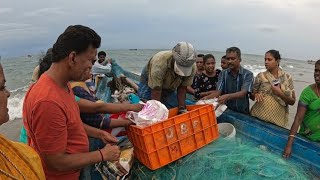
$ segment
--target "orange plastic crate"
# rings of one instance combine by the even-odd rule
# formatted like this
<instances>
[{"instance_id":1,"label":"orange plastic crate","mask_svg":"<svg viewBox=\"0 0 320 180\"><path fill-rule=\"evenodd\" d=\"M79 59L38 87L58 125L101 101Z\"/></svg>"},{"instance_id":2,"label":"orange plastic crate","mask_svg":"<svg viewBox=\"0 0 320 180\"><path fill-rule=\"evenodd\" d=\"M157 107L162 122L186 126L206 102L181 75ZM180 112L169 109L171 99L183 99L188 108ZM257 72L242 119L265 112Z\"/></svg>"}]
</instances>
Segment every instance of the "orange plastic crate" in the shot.
<instances>
[{"instance_id":1,"label":"orange plastic crate","mask_svg":"<svg viewBox=\"0 0 320 180\"><path fill-rule=\"evenodd\" d=\"M143 128L133 125L129 126L128 136L134 147L134 153L136 158L142 163L150 169L154 170L164 166L196 150L215 140L219 137L217 122L213 108L213 105L193 105L187 107L188 112L177 116L178 108L169 109L169 117L168 119L152 125Z\"/></svg>"}]
</instances>

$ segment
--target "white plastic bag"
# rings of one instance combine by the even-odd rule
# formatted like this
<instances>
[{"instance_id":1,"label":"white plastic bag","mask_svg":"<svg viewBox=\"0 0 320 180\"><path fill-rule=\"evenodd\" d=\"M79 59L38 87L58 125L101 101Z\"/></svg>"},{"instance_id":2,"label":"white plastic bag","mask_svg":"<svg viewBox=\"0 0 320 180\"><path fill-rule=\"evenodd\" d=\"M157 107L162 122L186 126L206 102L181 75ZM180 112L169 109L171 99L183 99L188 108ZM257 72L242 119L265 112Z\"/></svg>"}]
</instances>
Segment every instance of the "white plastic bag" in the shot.
<instances>
[{"instance_id":1,"label":"white plastic bag","mask_svg":"<svg viewBox=\"0 0 320 180\"><path fill-rule=\"evenodd\" d=\"M216 117L219 117L227 108L227 106L225 104L219 105L218 100L217 98L213 98L215 99L200 100L196 103L197 105L206 104L214 104L212 105L216 108L215 111Z\"/></svg>"},{"instance_id":2,"label":"white plastic bag","mask_svg":"<svg viewBox=\"0 0 320 180\"><path fill-rule=\"evenodd\" d=\"M169 111L164 104L163 105L160 101L152 100L148 100L144 105L143 109L139 112L138 113L134 112L128 112L126 117L131 120L138 126L142 127L146 126L159 122L159 121L167 119L169 114Z\"/></svg>"}]
</instances>

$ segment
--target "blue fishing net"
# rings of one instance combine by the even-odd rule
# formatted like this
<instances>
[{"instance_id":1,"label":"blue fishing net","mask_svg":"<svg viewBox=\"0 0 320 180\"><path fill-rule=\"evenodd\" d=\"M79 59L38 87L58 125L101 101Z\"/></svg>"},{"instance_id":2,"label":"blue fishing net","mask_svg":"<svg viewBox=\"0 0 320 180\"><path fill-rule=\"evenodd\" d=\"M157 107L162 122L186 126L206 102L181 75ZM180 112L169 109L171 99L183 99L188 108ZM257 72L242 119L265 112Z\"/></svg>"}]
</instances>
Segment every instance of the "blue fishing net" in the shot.
<instances>
[{"instance_id":1,"label":"blue fishing net","mask_svg":"<svg viewBox=\"0 0 320 180\"><path fill-rule=\"evenodd\" d=\"M256 179L297 179L316 179L315 175L305 167L293 161L283 159L280 155L272 153L264 146L257 146L245 139L237 138L233 140L226 140L221 138L216 141L195 152L176 161L164 167L154 171L150 170L138 161L136 161L132 169L132 179L142 179L167 180L176 179L178 180L199 179Z\"/></svg>"}]
</instances>

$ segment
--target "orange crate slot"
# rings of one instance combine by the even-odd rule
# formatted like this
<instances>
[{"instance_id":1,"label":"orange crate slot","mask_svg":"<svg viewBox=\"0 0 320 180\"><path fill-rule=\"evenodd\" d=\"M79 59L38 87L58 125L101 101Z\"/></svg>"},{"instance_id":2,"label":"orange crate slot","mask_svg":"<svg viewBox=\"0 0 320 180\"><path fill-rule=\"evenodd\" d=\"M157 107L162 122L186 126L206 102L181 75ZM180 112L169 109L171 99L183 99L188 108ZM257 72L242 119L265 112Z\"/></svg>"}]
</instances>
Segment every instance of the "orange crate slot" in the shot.
<instances>
[{"instance_id":1,"label":"orange crate slot","mask_svg":"<svg viewBox=\"0 0 320 180\"><path fill-rule=\"evenodd\" d=\"M178 108L169 109L169 118L160 122L143 128L133 125L129 126L128 136L134 147L134 153L136 158L142 163L150 169L154 170L164 166L210 143L218 138L219 136L216 117L213 109L213 105L193 105L187 107L188 112L177 116Z\"/></svg>"}]
</instances>

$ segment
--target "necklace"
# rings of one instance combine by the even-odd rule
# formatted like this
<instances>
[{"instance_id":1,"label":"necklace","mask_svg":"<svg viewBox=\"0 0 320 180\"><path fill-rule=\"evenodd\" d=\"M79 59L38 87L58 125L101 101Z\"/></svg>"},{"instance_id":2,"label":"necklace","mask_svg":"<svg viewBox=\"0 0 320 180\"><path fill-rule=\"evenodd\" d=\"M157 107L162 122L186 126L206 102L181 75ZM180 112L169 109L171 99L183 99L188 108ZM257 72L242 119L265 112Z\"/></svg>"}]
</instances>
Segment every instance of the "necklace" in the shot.
<instances>
[{"instance_id":1,"label":"necklace","mask_svg":"<svg viewBox=\"0 0 320 180\"><path fill-rule=\"evenodd\" d=\"M23 178L25 180L26 180L26 178L22 173L12 161L6 156L4 152L0 150L0 154L9 162L10 162L12 166L16 169ZM8 173L1 169L0 168L0 172L9 177L13 179L18 180L18 178Z\"/></svg>"}]
</instances>

